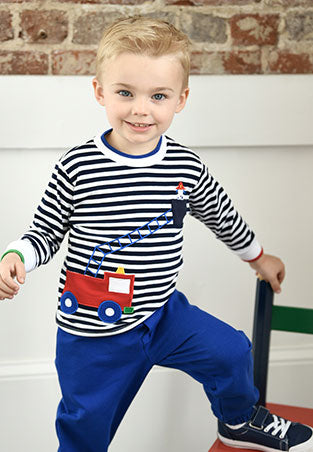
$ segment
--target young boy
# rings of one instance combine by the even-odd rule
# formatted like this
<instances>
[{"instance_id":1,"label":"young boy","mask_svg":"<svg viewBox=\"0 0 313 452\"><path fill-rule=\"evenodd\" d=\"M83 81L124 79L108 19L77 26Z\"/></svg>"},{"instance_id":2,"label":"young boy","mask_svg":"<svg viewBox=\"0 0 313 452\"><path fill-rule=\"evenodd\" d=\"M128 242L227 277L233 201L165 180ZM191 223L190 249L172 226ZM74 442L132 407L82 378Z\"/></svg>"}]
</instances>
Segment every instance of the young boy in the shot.
<instances>
[{"instance_id":1,"label":"young boy","mask_svg":"<svg viewBox=\"0 0 313 452\"><path fill-rule=\"evenodd\" d=\"M215 415L219 420L219 436L227 445L267 451L313 451L312 429L280 419L263 408L255 409L259 391L253 386L251 344L245 335L189 303L183 294L174 288L182 261L183 219L186 211L204 223L236 254L272 285L277 294L284 277L284 265L278 258L264 254L252 231L236 211L222 187L215 181L197 155L164 134L172 122L173 116L184 108L189 92L188 86L189 64L188 38L172 26L162 21L136 17L118 21L106 31L100 43L97 59L97 73L93 83L96 99L106 110L111 129L68 151L60 158L28 232L20 239L10 244L0 263L0 299L11 298L20 290L14 278L22 284L28 271L48 262L57 251L65 235L69 231L68 252L61 272L57 316L58 327L56 365L63 397L58 408L56 426L60 444L59 452L106 452L128 407L154 364L183 370L202 383Z\"/></svg>"}]
</instances>

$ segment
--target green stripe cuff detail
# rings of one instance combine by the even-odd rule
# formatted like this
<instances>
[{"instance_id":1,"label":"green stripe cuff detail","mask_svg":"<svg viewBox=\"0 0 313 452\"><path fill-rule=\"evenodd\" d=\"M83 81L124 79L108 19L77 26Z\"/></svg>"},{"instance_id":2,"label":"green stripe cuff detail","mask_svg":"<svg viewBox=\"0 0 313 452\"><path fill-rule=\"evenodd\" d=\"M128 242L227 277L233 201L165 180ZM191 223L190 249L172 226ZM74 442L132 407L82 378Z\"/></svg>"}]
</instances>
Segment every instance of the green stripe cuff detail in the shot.
<instances>
[{"instance_id":1,"label":"green stripe cuff detail","mask_svg":"<svg viewBox=\"0 0 313 452\"><path fill-rule=\"evenodd\" d=\"M6 255L10 253L14 253L18 254L21 259L22 262L25 263L25 260L23 255L20 251L13 249L9 249L11 250L6 251L2 256L0 260L2 261L2 260Z\"/></svg>"}]
</instances>

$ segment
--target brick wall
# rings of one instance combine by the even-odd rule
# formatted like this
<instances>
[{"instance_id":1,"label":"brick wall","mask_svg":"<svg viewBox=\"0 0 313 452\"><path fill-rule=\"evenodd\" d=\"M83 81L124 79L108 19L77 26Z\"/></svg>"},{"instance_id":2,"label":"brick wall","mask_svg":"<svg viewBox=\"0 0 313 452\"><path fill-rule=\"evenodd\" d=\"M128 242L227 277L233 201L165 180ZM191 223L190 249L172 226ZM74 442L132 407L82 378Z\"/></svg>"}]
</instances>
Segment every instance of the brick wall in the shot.
<instances>
[{"instance_id":1,"label":"brick wall","mask_svg":"<svg viewBox=\"0 0 313 452\"><path fill-rule=\"evenodd\" d=\"M313 0L157 0L153 1L137 0L0 0L0 74L24 74L85 75L94 74L97 44L105 27L116 18L137 14L163 18L189 34L193 44L192 53L192 74L246 74L313 73Z\"/></svg>"}]
</instances>

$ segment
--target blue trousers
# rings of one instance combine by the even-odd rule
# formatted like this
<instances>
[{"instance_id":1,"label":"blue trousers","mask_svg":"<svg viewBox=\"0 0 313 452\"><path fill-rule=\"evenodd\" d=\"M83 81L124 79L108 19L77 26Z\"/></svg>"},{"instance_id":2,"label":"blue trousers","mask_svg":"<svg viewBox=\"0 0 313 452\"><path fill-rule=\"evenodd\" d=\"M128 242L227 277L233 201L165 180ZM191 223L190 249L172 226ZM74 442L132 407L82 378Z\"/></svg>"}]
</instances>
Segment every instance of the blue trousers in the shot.
<instances>
[{"instance_id":1,"label":"blue trousers","mask_svg":"<svg viewBox=\"0 0 313 452\"><path fill-rule=\"evenodd\" d=\"M250 341L244 334L189 303L185 296L176 290L165 305L157 311L145 322L128 332L112 336L95 338L75 336L58 329L56 363L62 395L57 414L56 427L60 444L58 452L106 452L125 413L148 373L154 365L163 366L182 370L201 383L208 398L215 416L226 423L236 424L248 421L259 395L253 383L253 367Z\"/></svg>"}]
</instances>

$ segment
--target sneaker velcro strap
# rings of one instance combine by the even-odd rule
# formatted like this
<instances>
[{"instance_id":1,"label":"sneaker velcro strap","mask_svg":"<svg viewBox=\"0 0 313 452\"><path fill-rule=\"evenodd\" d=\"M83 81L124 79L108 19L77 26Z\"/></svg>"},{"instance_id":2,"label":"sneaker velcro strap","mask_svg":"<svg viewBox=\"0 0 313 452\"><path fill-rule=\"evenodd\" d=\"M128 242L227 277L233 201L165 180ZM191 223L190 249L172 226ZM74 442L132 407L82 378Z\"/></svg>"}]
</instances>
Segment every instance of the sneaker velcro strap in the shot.
<instances>
[{"instance_id":1,"label":"sneaker velcro strap","mask_svg":"<svg viewBox=\"0 0 313 452\"><path fill-rule=\"evenodd\" d=\"M264 423L269 413L269 410L262 406L259 406L255 415L249 424L252 427L259 429L263 429L264 425Z\"/></svg>"}]
</instances>

